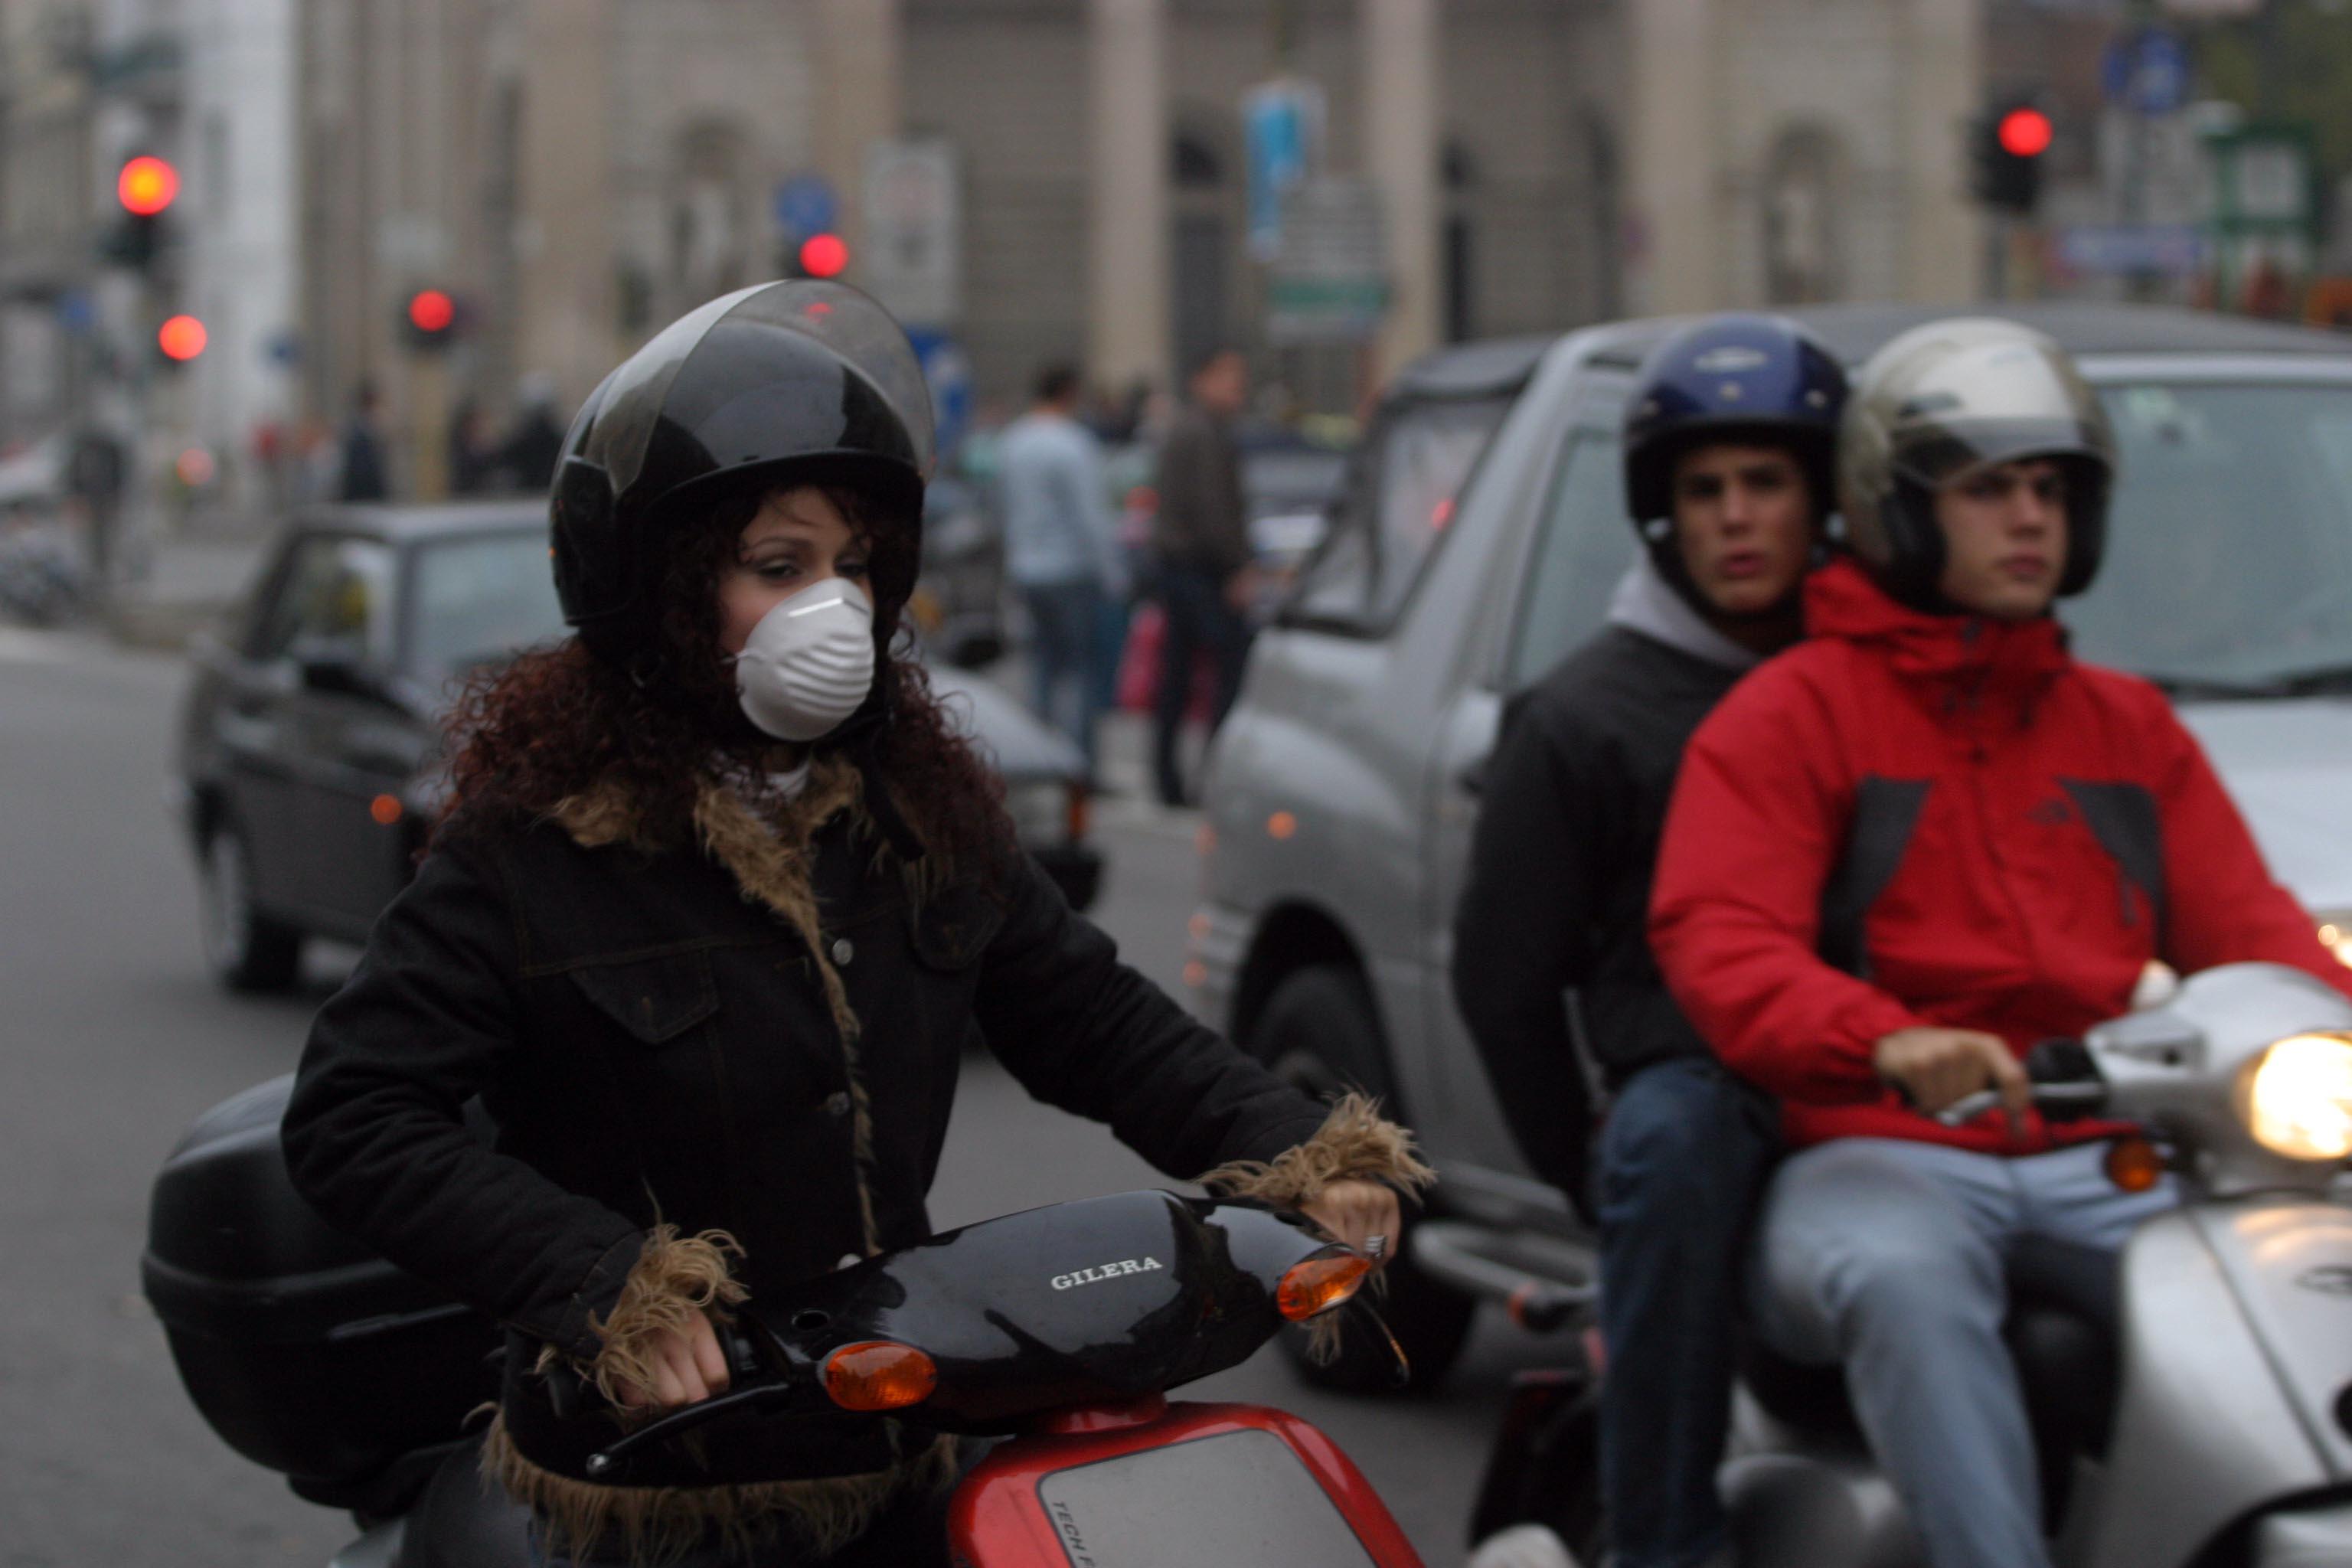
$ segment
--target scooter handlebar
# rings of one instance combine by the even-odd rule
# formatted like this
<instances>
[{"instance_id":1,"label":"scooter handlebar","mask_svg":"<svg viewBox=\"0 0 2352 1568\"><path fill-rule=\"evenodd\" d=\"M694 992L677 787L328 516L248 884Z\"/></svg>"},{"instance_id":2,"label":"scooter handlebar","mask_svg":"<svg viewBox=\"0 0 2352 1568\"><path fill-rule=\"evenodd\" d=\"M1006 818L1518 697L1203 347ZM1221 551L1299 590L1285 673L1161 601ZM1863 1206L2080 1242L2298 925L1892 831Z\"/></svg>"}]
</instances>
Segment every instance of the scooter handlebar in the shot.
<instances>
[{"instance_id":1,"label":"scooter handlebar","mask_svg":"<svg viewBox=\"0 0 2352 1568\"><path fill-rule=\"evenodd\" d=\"M2101 1082L2035 1083L2031 1095L2034 1105L2047 1111L2065 1111L2078 1116L2097 1110L2106 1098L2106 1086ZM2001 1105L2001 1098L1998 1090L1985 1089L1970 1094L1933 1114L1936 1121L1947 1128L1956 1128Z\"/></svg>"}]
</instances>

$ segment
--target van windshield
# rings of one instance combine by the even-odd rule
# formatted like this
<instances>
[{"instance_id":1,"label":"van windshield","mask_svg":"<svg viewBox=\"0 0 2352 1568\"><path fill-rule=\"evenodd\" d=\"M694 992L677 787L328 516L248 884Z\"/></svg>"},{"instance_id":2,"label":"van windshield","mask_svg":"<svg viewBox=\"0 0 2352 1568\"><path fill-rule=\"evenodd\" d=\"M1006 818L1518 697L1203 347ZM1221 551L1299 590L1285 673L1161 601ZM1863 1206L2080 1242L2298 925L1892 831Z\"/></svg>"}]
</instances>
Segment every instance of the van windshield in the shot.
<instances>
[{"instance_id":1,"label":"van windshield","mask_svg":"<svg viewBox=\"0 0 2352 1568\"><path fill-rule=\"evenodd\" d=\"M2100 389L2118 437L2120 467L2105 561L2092 590L2060 609L2081 658L2143 674L2182 693L2277 695L2352 684L2352 385L2108 384Z\"/></svg>"}]
</instances>

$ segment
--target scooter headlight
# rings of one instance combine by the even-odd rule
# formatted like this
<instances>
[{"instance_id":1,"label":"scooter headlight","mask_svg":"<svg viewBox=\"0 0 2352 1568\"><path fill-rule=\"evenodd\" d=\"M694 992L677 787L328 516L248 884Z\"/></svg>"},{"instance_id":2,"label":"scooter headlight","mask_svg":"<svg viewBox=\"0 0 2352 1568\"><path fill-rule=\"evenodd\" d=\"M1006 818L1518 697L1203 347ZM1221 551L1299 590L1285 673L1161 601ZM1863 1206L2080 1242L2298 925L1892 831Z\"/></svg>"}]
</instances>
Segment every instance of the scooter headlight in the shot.
<instances>
[{"instance_id":1,"label":"scooter headlight","mask_svg":"<svg viewBox=\"0 0 2352 1568\"><path fill-rule=\"evenodd\" d=\"M2253 1138L2270 1152L2295 1161L2335 1161L2352 1155L2352 1036L2315 1033L2292 1036L2269 1047L2253 1062L2241 1080L2239 1110Z\"/></svg>"}]
</instances>

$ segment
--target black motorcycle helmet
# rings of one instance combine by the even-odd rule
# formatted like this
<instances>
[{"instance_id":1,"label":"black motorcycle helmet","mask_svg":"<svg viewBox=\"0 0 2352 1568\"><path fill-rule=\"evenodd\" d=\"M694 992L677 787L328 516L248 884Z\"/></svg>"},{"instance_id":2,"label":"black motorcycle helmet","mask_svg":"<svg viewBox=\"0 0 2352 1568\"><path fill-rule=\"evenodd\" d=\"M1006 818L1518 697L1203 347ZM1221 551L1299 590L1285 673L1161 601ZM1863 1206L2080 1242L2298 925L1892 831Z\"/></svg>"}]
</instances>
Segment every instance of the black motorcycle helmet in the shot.
<instances>
[{"instance_id":1,"label":"black motorcycle helmet","mask_svg":"<svg viewBox=\"0 0 2352 1568\"><path fill-rule=\"evenodd\" d=\"M892 527L913 531L916 549L895 552L909 563L918 557L924 484L932 458L931 402L914 353L899 325L868 296L835 281L792 280L756 285L710 301L673 322L605 377L572 419L550 495L555 584L565 619L592 653L625 668L650 649L665 535L700 511L746 488L803 483L847 483L878 498ZM914 584L910 569L874 582L877 638L886 639Z\"/></svg>"},{"instance_id":2,"label":"black motorcycle helmet","mask_svg":"<svg viewBox=\"0 0 2352 1568\"><path fill-rule=\"evenodd\" d=\"M1706 443L1750 440L1790 448L1804 469L1816 509L1825 517L1835 495L1837 437L1847 382L1837 359L1793 321L1774 314L1728 313L1707 317L1674 332L1648 355L1622 433L1628 514L1664 578L1687 599L1693 593L1672 529L1675 464L1683 453Z\"/></svg>"}]
</instances>

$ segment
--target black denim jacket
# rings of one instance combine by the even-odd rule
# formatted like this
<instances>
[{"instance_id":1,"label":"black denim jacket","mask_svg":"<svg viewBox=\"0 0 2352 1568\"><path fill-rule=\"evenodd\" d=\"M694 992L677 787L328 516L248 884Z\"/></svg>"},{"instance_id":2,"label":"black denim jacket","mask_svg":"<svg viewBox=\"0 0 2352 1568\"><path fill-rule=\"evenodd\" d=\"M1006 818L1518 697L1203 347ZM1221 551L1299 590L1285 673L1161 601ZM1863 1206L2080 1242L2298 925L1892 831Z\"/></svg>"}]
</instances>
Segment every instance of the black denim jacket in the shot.
<instances>
[{"instance_id":1,"label":"black denim jacket","mask_svg":"<svg viewBox=\"0 0 2352 1568\"><path fill-rule=\"evenodd\" d=\"M334 1224L518 1331L584 1360L598 1348L589 1317L609 1312L649 1226L725 1229L745 1247L738 1270L753 1295L862 1251L851 1065L807 944L789 921L748 898L730 869L700 853L582 847L551 823L520 832L446 838L377 924L361 965L314 1023L283 1131L297 1186ZM1316 1131L1324 1108L1274 1079L1132 970L1024 855L912 905L900 878L838 818L814 836L811 872L826 949L861 1026L856 1068L871 1100L871 1197L885 1248L929 1235L924 1198L938 1164L963 1050L976 1033L1036 1098L1101 1121L1161 1170L1186 1178L1233 1158L1269 1159ZM460 1123L460 1107L478 1094L499 1129L486 1149Z\"/></svg>"}]
</instances>

